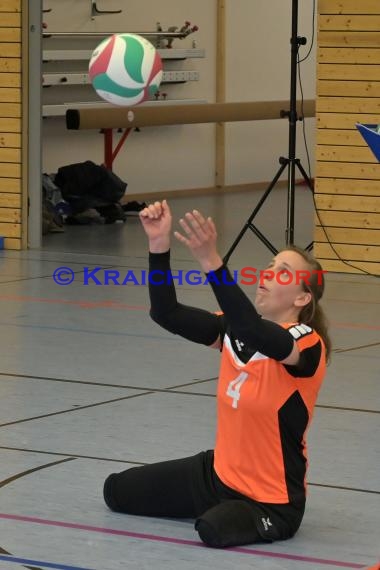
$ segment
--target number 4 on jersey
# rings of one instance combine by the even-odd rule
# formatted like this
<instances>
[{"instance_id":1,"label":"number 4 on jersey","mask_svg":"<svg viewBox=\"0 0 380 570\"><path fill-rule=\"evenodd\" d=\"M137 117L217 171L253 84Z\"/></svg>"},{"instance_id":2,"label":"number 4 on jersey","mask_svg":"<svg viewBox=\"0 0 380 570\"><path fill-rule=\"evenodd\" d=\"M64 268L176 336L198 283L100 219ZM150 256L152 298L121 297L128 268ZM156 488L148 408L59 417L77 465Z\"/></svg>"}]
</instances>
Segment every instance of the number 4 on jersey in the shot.
<instances>
[{"instance_id":1,"label":"number 4 on jersey","mask_svg":"<svg viewBox=\"0 0 380 570\"><path fill-rule=\"evenodd\" d=\"M240 391L243 384L248 377L248 374L245 372L241 372L238 377L230 382L227 390L226 394L232 398L233 398L232 407L236 409L238 406L238 402L240 398Z\"/></svg>"}]
</instances>

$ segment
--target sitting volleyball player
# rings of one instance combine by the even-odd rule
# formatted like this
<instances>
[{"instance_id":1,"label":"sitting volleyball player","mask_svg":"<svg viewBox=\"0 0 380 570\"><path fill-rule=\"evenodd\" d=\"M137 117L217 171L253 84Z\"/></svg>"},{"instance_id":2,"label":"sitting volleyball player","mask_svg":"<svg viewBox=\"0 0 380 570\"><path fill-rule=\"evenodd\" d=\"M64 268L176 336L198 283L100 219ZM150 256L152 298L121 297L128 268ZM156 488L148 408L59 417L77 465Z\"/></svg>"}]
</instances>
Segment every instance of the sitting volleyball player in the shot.
<instances>
[{"instance_id":1,"label":"sitting volleyball player","mask_svg":"<svg viewBox=\"0 0 380 570\"><path fill-rule=\"evenodd\" d=\"M173 282L164 277L170 270L169 254L172 219L168 204L164 201L150 205L139 214L149 241L149 266L160 284L150 284L151 317L164 328L189 340L221 350L221 363L217 393L217 432L215 448L190 457L137 467L109 476L104 483L104 499L113 511L143 516L196 518L195 528L203 542L212 547L225 547L290 538L297 532L304 514L306 489L305 482L307 459L305 435L325 372L330 346L324 315L319 303L324 288L321 265L302 250L290 248L277 254L269 266L274 275L285 269L294 276L299 271L308 271L311 280L295 280L286 286L269 277L258 287L254 306L230 275L216 249L216 231L212 219L206 219L195 210L180 221L185 235L175 232L175 236L189 249L206 274L222 312L217 314L178 303Z\"/></svg>"}]
</instances>

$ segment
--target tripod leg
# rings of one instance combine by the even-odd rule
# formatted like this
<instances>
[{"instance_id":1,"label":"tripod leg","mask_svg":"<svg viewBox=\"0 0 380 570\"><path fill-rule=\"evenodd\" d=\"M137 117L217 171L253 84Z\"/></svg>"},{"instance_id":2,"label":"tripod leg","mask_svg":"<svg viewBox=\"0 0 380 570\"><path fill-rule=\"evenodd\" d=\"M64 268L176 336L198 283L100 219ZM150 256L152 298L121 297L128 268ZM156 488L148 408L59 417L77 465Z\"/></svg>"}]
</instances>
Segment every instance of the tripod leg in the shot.
<instances>
[{"instance_id":1,"label":"tripod leg","mask_svg":"<svg viewBox=\"0 0 380 570\"><path fill-rule=\"evenodd\" d=\"M268 196L275 186L288 164L288 160L284 159L277 173L273 179L269 186L256 206L247 222L247 225L250 224L257 214L266 200Z\"/></svg>"},{"instance_id":2,"label":"tripod leg","mask_svg":"<svg viewBox=\"0 0 380 570\"><path fill-rule=\"evenodd\" d=\"M273 245L264 235L257 227L250 223L249 227L254 234L259 238L274 255L277 255L278 251Z\"/></svg>"},{"instance_id":3,"label":"tripod leg","mask_svg":"<svg viewBox=\"0 0 380 570\"><path fill-rule=\"evenodd\" d=\"M310 178L301 164L299 159L295 161L298 168L309 188L313 193L314 191L314 187L312 182ZM305 249L305 251L311 251L313 248L313 242L314 244L313 240Z\"/></svg>"},{"instance_id":4,"label":"tripod leg","mask_svg":"<svg viewBox=\"0 0 380 570\"><path fill-rule=\"evenodd\" d=\"M247 229L251 229L268 248L275 254L279 253L274 247L265 237L252 223L252 221L255 217L263 205L268 196L275 186L288 164L288 161L285 159L282 163L277 173L267 189L256 206L252 213L223 259L224 263L226 264L247 230Z\"/></svg>"},{"instance_id":5,"label":"tripod leg","mask_svg":"<svg viewBox=\"0 0 380 570\"><path fill-rule=\"evenodd\" d=\"M299 159L297 161L296 159L296 164L299 170L303 177L309 188L313 193L314 190L314 186L312 181L309 176L306 172L301 163Z\"/></svg>"}]
</instances>

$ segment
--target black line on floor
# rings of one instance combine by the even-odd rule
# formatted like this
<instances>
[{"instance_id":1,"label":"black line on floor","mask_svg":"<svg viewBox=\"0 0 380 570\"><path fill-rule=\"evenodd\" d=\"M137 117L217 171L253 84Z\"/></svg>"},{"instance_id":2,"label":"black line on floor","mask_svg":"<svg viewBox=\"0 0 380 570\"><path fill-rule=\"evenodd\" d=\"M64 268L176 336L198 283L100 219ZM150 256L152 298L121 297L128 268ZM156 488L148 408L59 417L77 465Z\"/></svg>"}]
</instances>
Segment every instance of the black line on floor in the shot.
<instances>
[{"instance_id":1,"label":"black line on floor","mask_svg":"<svg viewBox=\"0 0 380 570\"><path fill-rule=\"evenodd\" d=\"M144 393L127 397L120 399L126 399L142 395L146 393L171 394L195 396L211 398L216 398L216 393L208 394L200 392L190 392L178 389L181 385L167 388L154 388L150 387L100 383L88 381L37 376L21 374L5 373L0 372L0 376L8 376L14 378L23 378L33 380L54 381L56 382L95 386L110 388L117 388L129 390L136 390ZM379 414L380 410L364 409L316 404L316 408L337 410L338 411L347 411L374 414ZM40 416L33 418L21 420L11 423L17 423L34 419L38 419L52 415L83 409L94 406L115 402L119 400L117 399L91 405L54 413ZM182 385L183 387L190 386L217 380L218 379L214 377L202 380L196 380ZM0 424L1 427L12 424Z\"/></svg>"},{"instance_id":2,"label":"black line on floor","mask_svg":"<svg viewBox=\"0 0 380 570\"><path fill-rule=\"evenodd\" d=\"M0 488L1 488L25 476L30 474L56 465L75 460L75 457L66 457L67 458L50 463L46 464L33 468L27 470L12 476L0 482Z\"/></svg>"},{"instance_id":3,"label":"black line on floor","mask_svg":"<svg viewBox=\"0 0 380 570\"><path fill-rule=\"evenodd\" d=\"M133 386L122 384L117 384L103 383L91 381L78 380L53 377L35 376L33 375L19 374L0 372L0 376L8 376L14 378L24 379L49 381L65 383L72 383L82 385L98 386L104 388L115 388L162 393L174 393L204 396L207 397L213 397L216 395L212 394L180 391L175 392L176 388L181 388L181 385L165 388L155 388L143 386ZM184 387L217 380L217 377L200 380L198 379L182 385Z\"/></svg>"},{"instance_id":4,"label":"black line on floor","mask_svg":"<svg viewBox=\"0 0 380 570\"><path fill-rule=\"evenodd\" d=\"M140 462L109 458L100 457L65 453L47 451L31 449L20 448L4 446L0 446L0 450L15 451L20 452L41 454L43 455L62 456L67 458L78 459L88 459L90 460L101 461L119 463L137 465L145 465L145 462Z\"/></svg>"},{"instance_id":5,"label":"black line on floor","mask_svg":"<svg viewBox=\"0 0 380 570\"><path fill-rule=\"evenodd\" d=\"M61 456L65 457L66 461L74 459L82 459L100 461L119 463L135 465L145 465L148 463L135 461L101 457L81 455L75 454L45 451L33 449L27 449L4 446L0 446L0 450L30 453L42 454L43 455ZM323 488L356 492L371 494L380 495L380 491L342 486L337 485L323 484L308 482L309 486L319 487ZM47 466L65 462L65 460L56 462L47 465Z\"/></svg>"},{"instance_id":6,"label":"black line on floor","mask_svg":"<svg viewBox=\"0 0 380 570\"><path fill-rule=\"evenodd\" d=\"M206 383L210 381L217 380L217 378L215 377L202 380L197 379L181 385L165 388L155 388L143 386L133 386L122 384L115 384L73 379L68 379L56 377L35 376L34 375L0 372L0 376L6 376L14 378L49 381L65 383L70 383L111 388L131 389L135 390L144 391L166 392L174 390L178 388L189 386L201 383ZM210 396L207 394L199 394L201 395Z\"/></svg>"},{"instance_id":7,"label":"black line on floor","mask_svg":"<svg viewBox=\"0 0 380 570\"><path fill-rule=\"evenodd\" d=\"M349 352L367 348L371 348L373 347L380 346L380 342L376 342L371 344L356 346L356 347L337 349L333 349L333 353L337 354Z\"/></svg>"},{"instance_id":8,"label":"black line on floor","mask_svg":"<svg viewBox=\"0 0 380 570\"><path fill-rule=\"evenodd\" d=\"M309 487L310 486L325 488L348 491L365 493L367 494L371 494L380 495L380 491L376 491L367 489L353 488L352 487L340 486L325 484L312 483L308 483Z\"/></svg>"},{"instance_id":9,"label":"black line on floor","mask_svg":"<svg viewBox=\"0 0 380 570\"><path fill-rule=\"evenodd\" d=\"M87 409L131 399L151 394L160 393L165 392L163 393L174 395L185 395L215 398L215 394L208 394L192 392L165 390L150 390L138 394L117 398L77 407L59 411L21 419L0 424L0 428L1 428L32 421L46 418Z\"/></svg>"},{"instance_id":10,"label":"black line on floor","mask_svg":"<svg viewBox=\"0 0 380 570\"><path fill-rule=\"evenodd\" d=\"M22 472L12 476L0 482L0 488L1 488L25 476L43 469L67 462L72 461L76 459L75 457L66 458L40 466ZM28 570L43 570L40 567L34 566L20 565ZM14 556L14 555L0 547L0 553L5 554L10 556Z\"/></svg>"},{"instance_id":11,"label":"black line on floor","mask_svg":"<svg viewBox=\"0 0 380 570\"><path fill-rule=\"evenodd\" d=\"M169 390L175 390L181 388L195 385L200 384L206 383L211 381L215 381L219 378L215 377L214 377L212 378L204 379L194 380L190 382L179 385L173 386L166 389Z\"/></svg>"},{"instance_id":12,"label":"black line on floor","mask_svg":"<svg viewBox=\"0 0 380 570\"><path fill-rule=\"evenodd\" d=\"M38 416L31 417L4 423L0 424L0 428L23 423L54 416L80 411L84 409L92 408L101 406L106 404L118 402L154 393L153 391L138 394L121 397L114 399L95 403L68 409L46 414L42 414Z\"/></svg>"}]
</instances>

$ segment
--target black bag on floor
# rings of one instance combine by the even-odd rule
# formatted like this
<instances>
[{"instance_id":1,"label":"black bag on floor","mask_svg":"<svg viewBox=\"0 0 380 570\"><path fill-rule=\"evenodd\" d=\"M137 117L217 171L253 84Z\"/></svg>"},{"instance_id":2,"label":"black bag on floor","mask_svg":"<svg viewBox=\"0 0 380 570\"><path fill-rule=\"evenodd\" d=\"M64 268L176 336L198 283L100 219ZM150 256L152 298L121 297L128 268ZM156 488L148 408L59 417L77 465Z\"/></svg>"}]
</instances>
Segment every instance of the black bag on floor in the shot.
<instances>
[{"instance_id":1,"label":"black bag on floor","mask_svg":"<svg viewBox=\"0 0 380 570\"><path fill-rule=\"evenodd\" d=\"M79 213L91 208L96 208L118 203L125 192L128 184L122 180L115 174L103 166L97 165L91 161L84 162L68 165L59 168L54 180L54 182L61 190L63 198L72 206L73 214Z\"/></svg>"}]
</instances>

